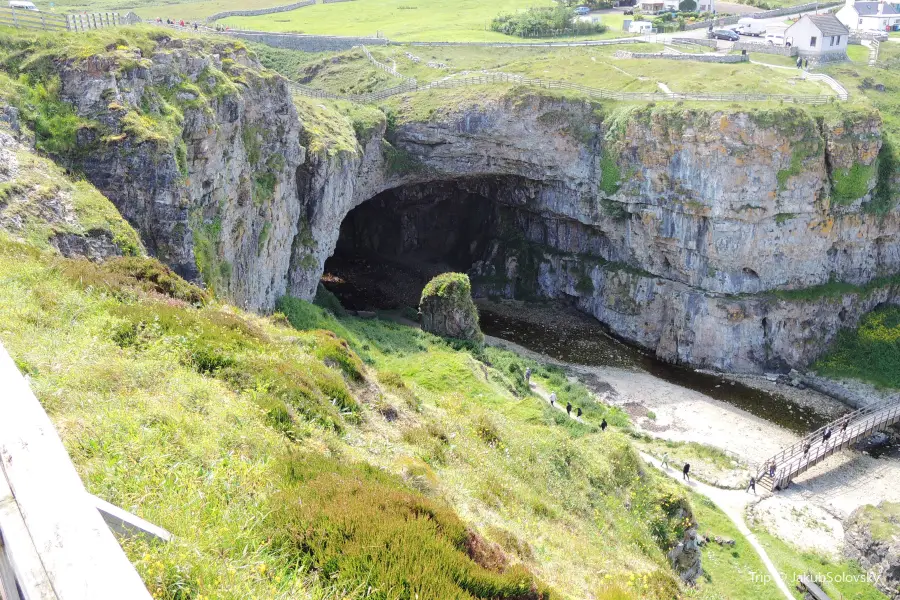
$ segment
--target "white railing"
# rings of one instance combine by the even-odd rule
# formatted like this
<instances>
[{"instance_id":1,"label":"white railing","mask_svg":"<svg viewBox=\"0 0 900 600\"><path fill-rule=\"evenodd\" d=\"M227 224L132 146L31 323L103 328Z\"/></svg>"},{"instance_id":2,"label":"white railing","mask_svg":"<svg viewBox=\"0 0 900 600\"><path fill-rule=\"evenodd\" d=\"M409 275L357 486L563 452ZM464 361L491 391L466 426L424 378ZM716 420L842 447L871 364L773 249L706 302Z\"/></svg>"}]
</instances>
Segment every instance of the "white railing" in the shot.
<instances>
[{"instance_id":1,"label":"white railing","mask_svg":"<svg viewBox=\"0 0 900 600\"><path fill-rule=\"evenodd\" d=\"M95 498L87 493L53 425L5 349L0 345L0 490L0 597L8 600L150 600L150 596L136 570L125 555L98 508Z\"/></svg>"}]
</instances>

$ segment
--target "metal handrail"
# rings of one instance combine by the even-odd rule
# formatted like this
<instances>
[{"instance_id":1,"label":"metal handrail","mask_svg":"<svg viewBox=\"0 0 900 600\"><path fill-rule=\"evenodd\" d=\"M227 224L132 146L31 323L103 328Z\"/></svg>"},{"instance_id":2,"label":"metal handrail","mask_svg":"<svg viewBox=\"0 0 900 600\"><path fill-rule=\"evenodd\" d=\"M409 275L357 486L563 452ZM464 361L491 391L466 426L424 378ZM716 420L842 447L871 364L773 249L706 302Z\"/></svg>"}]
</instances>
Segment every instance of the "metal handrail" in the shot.
<instances>
[{"instance_id":1,"label":"metal handrail","mask_svg":"<svg viewBox=\"0 0 900 600\"><path fill-rule=\"evenodd\" d=\"M777 469L772 484L773 489L779 484L790 479L810 467L879 428L900 420L900 396L895 396L856 410L829 423L809 434L793 445L786 448L763 463L757 474L758 480L769 476L768 466L774 464ZM829 441L823 441L826 430L831 429L833 434L840 428L838 437L829 437ZM810 450L804 451L808 445Z\"/></svg>"}]
</instances>

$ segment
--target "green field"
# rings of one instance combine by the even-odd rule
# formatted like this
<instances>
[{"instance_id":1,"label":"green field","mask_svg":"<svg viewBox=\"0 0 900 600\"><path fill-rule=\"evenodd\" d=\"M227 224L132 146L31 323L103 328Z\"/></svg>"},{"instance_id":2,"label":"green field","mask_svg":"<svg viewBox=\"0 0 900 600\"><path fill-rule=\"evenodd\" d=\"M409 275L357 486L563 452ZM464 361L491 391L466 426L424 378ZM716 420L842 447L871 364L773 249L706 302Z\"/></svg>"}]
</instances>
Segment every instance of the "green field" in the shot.
<instances>
[{"instance_id":1,"label":"green field","mask_svg":"<svg viewBox=\"0 0 900 600\"><path fill-rule=\"evenodd\" d=\"M519 38L489 31L490 22L495 16L535 6L553 6L552 0L498 0L491 2L476 0L459 0L453 3L436 0L353 0L355 1L327 5L319 4L289 12L257 17L237 17L224 20L224 24L238 28L286 32L363 36L373 36L379 33L392 40L403 41L523 41ZM603 15L603 23L609 26L609 32L584 39L598 39L622 36L622 13Z\"/></svg>"},{"instance_id":2,"label":"green field","mask_svg":"<svg viewBox=\"0 0 900 600\"><path fill-rule=\"evenodd\" d=\"M395 66L404 75L426 83L455 74L484 71L563 81L604 89L634 92L658 92L660 81L676 92L705 92L794 94L832 94L831 89L817 82L800 80L796 70L776 69L750 63L728 64L675 62L661 59L621 59L613 57L619 47L560 47L550 51L540 48L494 48L474 46L428 47L392 46L370 48L378 61ZM317 88L339 93L356 93L391 87L400 83L369 63L361 53L354 51L336 54L312 55L254 45L253 49L267 67L278 70L288 77ZM659 52L663 47L658 44L637 44L627 47L636 52ZM439 68L428 63L444 65ZM418 58L417 63L408 54Z\"/></svg>"}]
</instances>

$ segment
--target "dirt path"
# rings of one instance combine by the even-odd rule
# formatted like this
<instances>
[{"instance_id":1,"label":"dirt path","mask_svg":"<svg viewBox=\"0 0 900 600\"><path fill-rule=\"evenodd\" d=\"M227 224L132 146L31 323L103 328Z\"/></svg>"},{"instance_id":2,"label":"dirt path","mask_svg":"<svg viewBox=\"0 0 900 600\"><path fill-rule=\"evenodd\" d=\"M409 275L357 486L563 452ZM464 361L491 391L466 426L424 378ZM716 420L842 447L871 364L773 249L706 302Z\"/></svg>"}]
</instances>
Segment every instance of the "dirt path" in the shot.
<instances>
[{"instance_id":1,"label":"dirt path","mask_svg":"<svg viewBox=\"0 0 900 600\"><path fill-rule=\"evenodd\" d=\"M643 460L648 464L659 469L666 475L680 484L707 497L723 511L735 525L739 531L748 541L757 553L777 586L788 600L796 600L782 578L779 572L756 537L745 523L744 516L747 506L757 502L763 497L754 496L742 491L726 490L710 486L694 480L688 481L682 479L680 471L667 467L663 467L657 459L645 453L641 453Z\"/></svg>"}]
</instances>

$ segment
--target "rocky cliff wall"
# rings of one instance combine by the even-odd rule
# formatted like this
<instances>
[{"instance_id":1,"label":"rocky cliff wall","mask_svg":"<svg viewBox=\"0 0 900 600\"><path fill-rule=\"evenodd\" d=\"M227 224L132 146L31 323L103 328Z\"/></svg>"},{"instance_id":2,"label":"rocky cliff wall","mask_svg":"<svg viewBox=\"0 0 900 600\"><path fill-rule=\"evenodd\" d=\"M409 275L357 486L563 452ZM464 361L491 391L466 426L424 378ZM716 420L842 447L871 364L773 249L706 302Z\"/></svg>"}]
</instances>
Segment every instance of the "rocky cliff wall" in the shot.
<instances>
[{"instance_id":1,"label":"rocky cliff wall","mask_svg":"<svg viewBox=\"0 0 900 600\"><path fill-rule=\"evenodd\" d=\"M341 113L314 101L292 100L284 80L262 69L239 43L172 38L162 31L135 45L114 44L86 59L54 58L59 98L80 120L77 149L58 157L86 175L140 232L146 248L186 276L198 279L241 306L267 311L284 293L312 299L325 261L334 251L347 212L387 190L415 187L418 196L456 187L505 209L496 238L470 272L477 289L510 295L523 291L543 297L565 298L610 326L612 332L646 347L664 359L727 370L750 371L803 366L820 354L841 326L852 326L866 310L898 298L891 284L900 269L900 217L878 183L882 124L876 111L843 107L748 109L605 105L514 90L432 91L390 101L386 116L372 108L362 120L358 108ZM17 68L28 73L28 60Z\"/></svg>"},{"instance_id":2,"label":"rocky cliff wall","mask_svg":"<svg viewBox=\"0 0 900 600\"><path fill-rule=\"evenodd\" d=\"M570 299L623 337L655 351L661 358L705 367L752 372L803 366L822 353L840 328L853 326L861 315L881 303L898 299L890 279L900 268L898 213L872 210L879 200L873 197L881 142L879 114L867 110L816 113L790 108L767 111L715 111L668 107L629 108L606 112L588 103L523 96L482 103L477 109L449 110L425 120L399 115L400 125L386 134L395 149L404 152L412 166L404 173L372 178L372 172L385 173L384 153L367 149L368 158L356 156L337 179L346 189L310 212L313 236L320 243L308 265L332 254L336 230L346 211L387 188L402 185L438 189L449 182L515 209L514 227L528 243L528 249L500 240L470 274L490 284L481 291L512 294L516 287L503 282L533 278L538 296ZM296 278L292 292L310 298L316 277Z\"/></svg>"}]
</instances>

